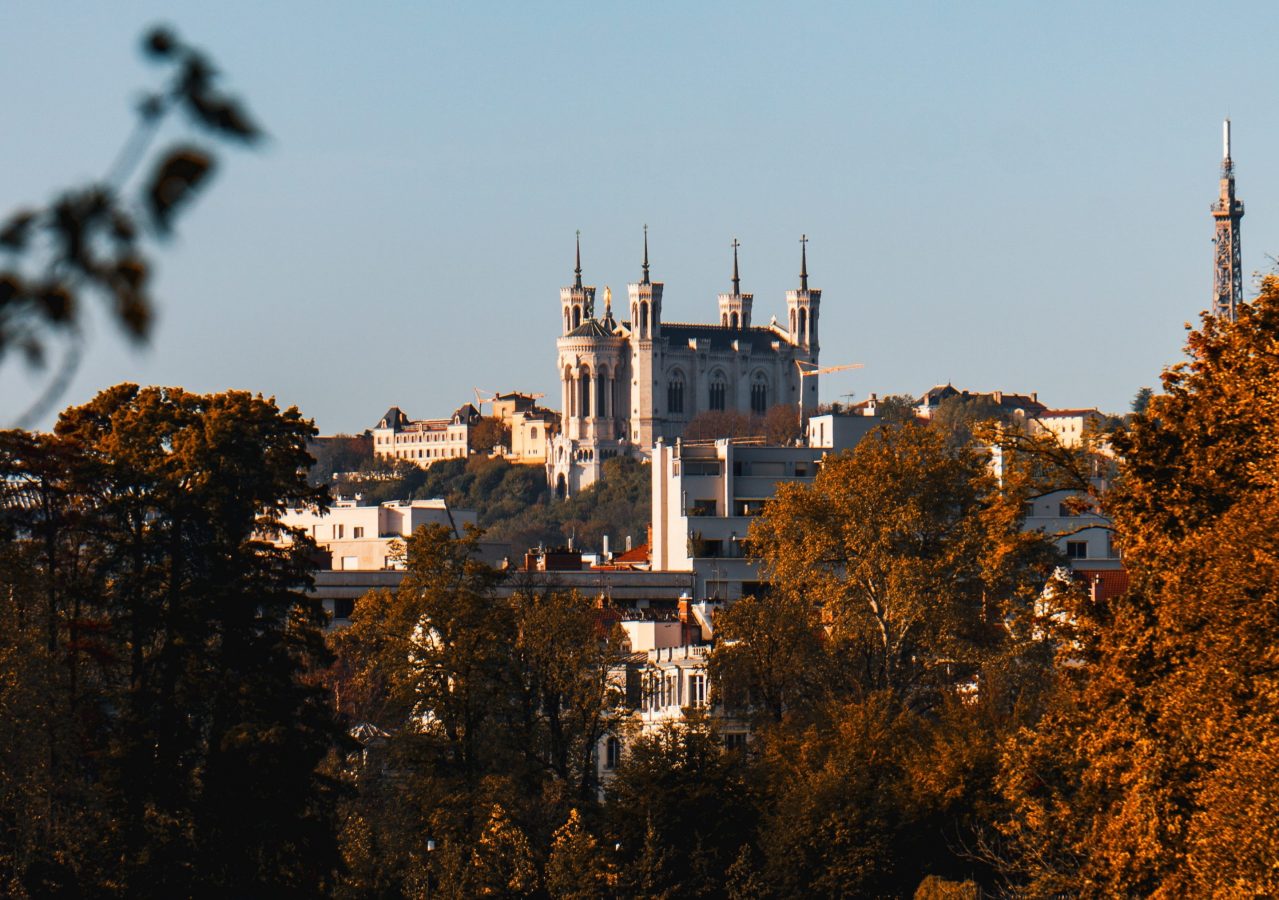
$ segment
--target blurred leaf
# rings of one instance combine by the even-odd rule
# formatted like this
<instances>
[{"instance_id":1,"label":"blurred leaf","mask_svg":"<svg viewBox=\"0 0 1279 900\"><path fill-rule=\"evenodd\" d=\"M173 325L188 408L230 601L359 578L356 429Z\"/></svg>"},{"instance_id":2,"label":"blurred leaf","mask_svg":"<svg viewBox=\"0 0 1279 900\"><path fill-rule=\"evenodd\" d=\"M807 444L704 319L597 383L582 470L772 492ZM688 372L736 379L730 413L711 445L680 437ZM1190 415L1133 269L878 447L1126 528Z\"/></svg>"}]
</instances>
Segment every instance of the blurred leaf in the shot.
<instances>
[{"instance_id":1,"label":"blurred leaf","mask_svg":"<svg viewBox=\"0 0 1279 900\"><path fill-rule=\"evenodd\" d=\"M74 296L65 285L54 282L42 286L37 290L36 299L45 319L55 323L67 323L74 317L75 301Z\"/></svg>"},{"instance_id":2,"label":"blurred leaf","mask_svg":"<svg viewBox=\"0 0 1279 900\"><path fill-rule=\"evenodd\" d=\"M126 243L130 243L134 241L136 237L136 228L131 217L122 211L117 210L112 218L112 234L116 239Z\"/></svg>"},{"instance_id":3,"label":"blurred leaf","mask_svg":"<svg viewBox=\"0 0 1279 900\"><path fill-rule=\"evenodd\" d=\"M127 291L117 293L117 316L121 325L130 336L139 339L145 338L149 331L152 320L152 310L149 301L142 293Z\"/></svg>"},{"instance_id":4,"label":"blurred leaf","mask_svg":"<svg viewBox=\"0 0 1279 900\"><path fill-rule=\"evenodd\" d=\"M158 26L147 33L143 43L143 50L146 55L157 58L165 58L171 56L179 45L176 36L169 28L162 26Z\"/></svg>"},{"instance_id":5,"label":"blurred leaf","mask_svg":"<svg viewBox=\"0 0 1279 900\"><path fill-rule=\"evenodd\" d=\"M157 167L146 194L149 209L160 231L167 232L176 209L202 184L213 169L213 160L206 152L187 144L172 150Z\"/></svg>"},{"instance_id":6,"label":"blurred leaf","mask_svg":"<svg viewBox=\"0 0 1279 900\"><path fill-rule=\"evenodd\" d=\"M10 303L13 299L22 295L23 291L23 287L21 279L16 274L9 272L0 273L0 308Z\"/></svg>"},{"instance_id":7,"label":"blurred leaf","mask_svg":"<svg viewBox=\"0 0 1279 900\"><path fill-rule=\"evenodd\" d=\"M133 290L139 290L146 280L148 273L148 268L144 260L136 256L122 258L116 263L115 272L120 281L124 283Z\"/></svg>"},{"instance_id":8,"label":"blurred leaf","mask_svg":"<svg viewBox=\"0 0 1279 900\"><path fill-rule=\"evenodd\" d=\"M190 96L191 108L202 123L218 131L252 142L261 136L260 130L243 109L235 101L219 95L203 93Z\"/></svg>"},{"instance_id":9,"label":"blurred leaf","mask_svg":"<svg viewBox=\"0 0 1279 900\"><path fill-rule=\"evenodd\" d=\"M37 217L37 212L33 210L20 210L11 216L0 230L0 245L16 250L22 250L28 238L31 226Z\"/></svg>"},{"instance_id":10,"label":"blurred leaf","mask_svg":"<svg viewBox=\"0 0 1279 900\"><path fill-rule=\"evenodd\" d=\"M188 55L177 89L180 95L192 98L204 94L210 90L212 81L217 73L212 64L200 53L191 51Z\"/></svg>"}]
</instances>

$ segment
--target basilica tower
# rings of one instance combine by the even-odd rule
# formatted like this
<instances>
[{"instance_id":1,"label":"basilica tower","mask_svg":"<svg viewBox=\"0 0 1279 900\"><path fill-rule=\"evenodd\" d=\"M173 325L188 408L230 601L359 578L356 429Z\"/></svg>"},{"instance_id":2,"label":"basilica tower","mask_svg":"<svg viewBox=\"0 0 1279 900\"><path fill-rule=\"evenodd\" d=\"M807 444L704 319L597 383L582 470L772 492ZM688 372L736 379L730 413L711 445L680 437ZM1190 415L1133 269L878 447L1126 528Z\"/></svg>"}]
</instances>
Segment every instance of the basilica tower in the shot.
<instances>
[{"instance_id":1,"label":"basilica tower","mask_svg":"<svg viewBox=\"0 0 1279 900\"><path fill-rule=\"evenodd\" d=\"M1236 198L1233 162L1231 156L1231 123L1228 118L1223 124L1223 157L1219 198L1212 208L1215 230L1214 286L1211 314L1234 322L1239 305L1243 302L1240 233L1240 221L1244 214L1244 203Z\"/></svg>"},{"instance_id":2,"label":"basilica tower","mask_svg":"<svg viewBox=\"0 0 1279 900\"><path fill-rule=\"evenodd\" d=\"M660 433L660 418L655 410L658 380L662 371L661 348L661 316L664 284L651 281L647 239L647 226L645 226L642 274L640 282L627 284L630 309L630 370L632 377L632 389L630 393L630 433L625 436L630 442L642 448L649 448Z\"/></svg>"},{"instance_id":3,"label":"basilica tower","mask_svg":"<svg viewBox=\"0 0 1279 900\"><path fill-rule=\"evenodd\" d=\"M732 292L718 295L720 326L736 329L748 329L751 324L751 314L753 302L753 294L742 294L740 288L740 279L738 257L739 243L735 237L732 242L733 260Z\"/></svg>"},{"instance_id":4,"label":"basilica tower","mask_svg":"<svg viewBox=\"0 0 1279 900\"><path fill-rule=\"evenodd\" d=\"M806 255L807 238L804 234L801 238L801 266L799 290L786 291L786 300L790 341L797 348L796 359L804 363L816 364L819 353L818 331L821 295L821 289L809 289ZM799 379L802 392L801 405L806 415L816 410L818 403L818 385L816 376Z\"/></svg>"}]
</instances>

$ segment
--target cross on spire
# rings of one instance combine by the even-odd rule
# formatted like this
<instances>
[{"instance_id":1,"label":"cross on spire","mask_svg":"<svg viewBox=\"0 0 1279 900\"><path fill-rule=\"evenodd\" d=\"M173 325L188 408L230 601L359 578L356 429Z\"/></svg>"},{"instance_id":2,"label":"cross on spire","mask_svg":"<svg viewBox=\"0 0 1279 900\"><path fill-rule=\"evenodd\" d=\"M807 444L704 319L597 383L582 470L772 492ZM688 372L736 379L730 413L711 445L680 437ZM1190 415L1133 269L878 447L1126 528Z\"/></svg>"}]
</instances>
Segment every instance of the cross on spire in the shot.
<instances>
[{"instance_id":1,"label":"cross on spire","mask_svg":"<svg viewBox=\"0 0 1279 900\"><path fill-rule=\"evenodd\" d=\"M734 257L732 283L733 281L733 296L740 296L740 281L738 261L738 249L740 244L736 237L733 238L732 245Z\"/></svg>"},{"instance_id":2,"label":"cross on spire","mask_svg":"<svg viewBox=\"0 0 1279 900\"><path fill-rule=\"evenodd\" d=\"M801 236L800 242L802 247L802 257L800 278L801 282L801 291L808 291L808 277L806 265L806 245L808 241L806 234Z\"/></svg>"},{"instance_id":3,"label":"cross on spire","mask_svg":"<svg viewBox=\"0 0 1279 900\"><path fill-rule=\"evenodd\" d=\"M575 287L579 289L583 288L582 279L582 272L580 250L580 229L576 231L576 253L575 282Z\"/></svg>"}]
</instances>

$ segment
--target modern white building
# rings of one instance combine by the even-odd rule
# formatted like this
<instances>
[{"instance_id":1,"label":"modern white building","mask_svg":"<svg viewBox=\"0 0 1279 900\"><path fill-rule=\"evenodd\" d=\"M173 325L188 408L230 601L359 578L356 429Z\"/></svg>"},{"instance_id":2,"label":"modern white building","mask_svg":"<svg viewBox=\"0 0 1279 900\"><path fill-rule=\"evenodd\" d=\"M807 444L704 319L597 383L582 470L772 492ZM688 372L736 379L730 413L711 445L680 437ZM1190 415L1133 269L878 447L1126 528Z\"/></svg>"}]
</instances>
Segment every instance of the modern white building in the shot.
<instances>
[{"instance_id":1,"label":"modern white building","mask_svg":"<svg viewBox=\"0 0 1279 900\"><path fill-rule=\"evenodd\" d=\"M1072 568L1092 570L1119 569L1122 565L1119 555L1112 542L1113 531L1111 519L1097 511L1090 500L1079 491L1061 490L1042 495L1026 503L1024 526L1025 531L1039 531L1051 537L1058 548L1066 557Z\"/></svg>"},{"instance_id":2,"label":"modern white building","mask_svg":"<svg viewBox=\"0 0 1279 900\"><path fill-rule=\"evenodd\" d=\"M753 440L727 439L710 442L677 441L669 445L659 439L652 452L652 566L655 571L692 571L695 575L697 600L731 602L750 592L763 590L756 560L750 558L747 541L750 524L782 484L812 482L824 455L851 447L877 423L870 417L857 417L863 425L840 433L852 443L825 447L780 447Z\"/></svg>"},{"instance_id":3,"label":"modern white building","mask_svg":"<svg viewBox=\"0 0 1279 900\"><path fill-rule=\"evenodd\" d=\"M339 500L325 514L312 509L288 509L281 518L284 525L303 530L330 556L330 569L343 571L403 569L403 561L397 557L394 544L405 541L419 527L430 524L444 524L460 537L467 526L478 524L475 510L451 509L443 499L389 501L376 506L360 506L355 501Z\"/></svg>"}]
</instances>

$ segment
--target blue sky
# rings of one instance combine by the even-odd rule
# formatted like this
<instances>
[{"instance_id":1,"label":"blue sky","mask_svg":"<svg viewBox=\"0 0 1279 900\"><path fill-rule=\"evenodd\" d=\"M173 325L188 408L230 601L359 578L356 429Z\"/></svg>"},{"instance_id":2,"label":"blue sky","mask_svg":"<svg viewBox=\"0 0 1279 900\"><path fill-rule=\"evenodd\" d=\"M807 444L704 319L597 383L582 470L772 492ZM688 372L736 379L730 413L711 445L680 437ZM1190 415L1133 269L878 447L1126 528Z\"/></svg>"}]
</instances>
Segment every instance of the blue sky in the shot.
<instances>
[{"instance_id":1,"label":"blue sky","mask_svg":"<svg viewBox=\"0 0 1279 900\"><path fill-rule=\"evenodd\" d=\"M621 292L638 277L643 224L649 224L653 277L666 283L665 317L672 321L710 321L731 273L731 239L740 238L743 288L754 292L756 322L784 313L783 292L797 284L800 233L808 233L811 283L823 289L822 362L866 365L822 379L822 398L922 391L938 381L978 390L1036 391L1047 404L1124 411L1136 390L1181 356L1184 328L1208 303L1221 118L1233 117L1246 272L1269 269L1279 238L1279 125L1270 5L1134 3L748 3L378 4L232 3L7 4L0 12L0 74L7 86L5 140L0 143L0 210L46 200L53 189L103 173L129 130L131 102L156 76L135 50L145 26L164 20L213 56L272 136L262 151L225 151L219 175L159 258L160 319L151 347L135 350L101 319L93 323L91 350L63 403L79 403L118 380L182 385L193 390L252 389L301 407L325 433L365 429L392 403L416 417L443 415L472 397L472 389L545 391L554 405L558 288L571 280L574 230L581 229L586 282ZM0 421L10 421L40 385L11 359L0 370Z\"/></svg>"}]
</instances>

